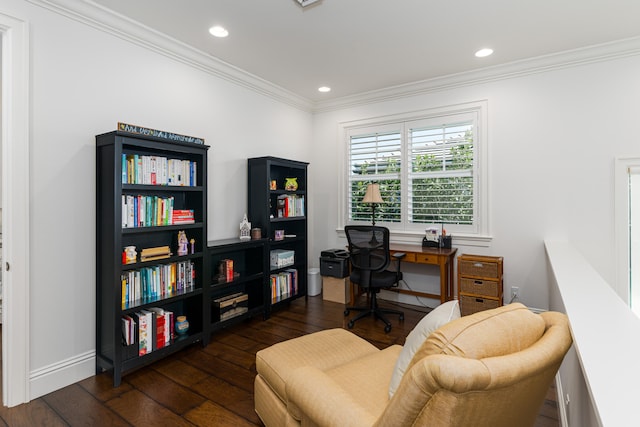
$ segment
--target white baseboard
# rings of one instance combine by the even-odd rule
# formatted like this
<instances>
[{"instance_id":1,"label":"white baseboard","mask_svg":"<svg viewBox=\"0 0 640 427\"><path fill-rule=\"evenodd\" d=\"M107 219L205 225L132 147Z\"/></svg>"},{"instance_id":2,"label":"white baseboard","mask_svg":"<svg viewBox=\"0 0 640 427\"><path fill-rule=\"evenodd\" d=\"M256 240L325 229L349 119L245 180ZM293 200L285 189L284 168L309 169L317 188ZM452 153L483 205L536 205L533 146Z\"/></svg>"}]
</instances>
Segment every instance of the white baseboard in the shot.
<instances>
[{"instance_id":1,"label":"white baseboard","mask_svg":"<svg viewBox=\"0 0 640 427\"><path fill-rule=\"evenodd\" d=\"M32 400L87 378L95 374L95 349L85 353L77 355L59 362L30 372L30 399Z\"/></svg>"}]
</instances>

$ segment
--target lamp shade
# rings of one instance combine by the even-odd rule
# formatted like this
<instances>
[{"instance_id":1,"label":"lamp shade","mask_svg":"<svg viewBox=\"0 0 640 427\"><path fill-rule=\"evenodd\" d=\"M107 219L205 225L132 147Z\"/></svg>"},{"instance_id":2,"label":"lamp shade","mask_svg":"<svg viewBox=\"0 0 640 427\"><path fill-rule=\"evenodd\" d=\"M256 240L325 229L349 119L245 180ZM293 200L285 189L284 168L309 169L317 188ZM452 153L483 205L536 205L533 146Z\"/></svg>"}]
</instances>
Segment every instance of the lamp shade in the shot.
<instances>
[{"instance_id":1,"label":"lamp shade","mask_svg":"<svg viewBox=\"0 0 640 427\"><path fill-rule=\"evenodd\" d=\"M379 184L375 183L367 183L367 189L364 197L362 201L363 203L380 204L384 202L381 196L380 191Z\"/></svg>"}]
</instances>

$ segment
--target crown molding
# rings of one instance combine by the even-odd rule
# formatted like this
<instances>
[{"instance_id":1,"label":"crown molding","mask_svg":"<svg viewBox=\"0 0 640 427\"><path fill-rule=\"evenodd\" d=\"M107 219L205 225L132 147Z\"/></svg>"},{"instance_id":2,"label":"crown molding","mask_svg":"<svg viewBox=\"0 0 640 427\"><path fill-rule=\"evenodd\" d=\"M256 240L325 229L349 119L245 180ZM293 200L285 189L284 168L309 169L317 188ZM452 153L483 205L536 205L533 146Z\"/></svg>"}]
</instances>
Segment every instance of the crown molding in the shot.
<instances>
[{"instance_id":1,"label":"crown molding","mask_svg":"<svg viewBox=\"0 0 640 427\"><path fill-rule=\"evenodd\" d=\"M408 97L546 72L593 63L640 55L640 37L635 37L498 65L375 90L339 98L315 102L292 92L199 50L104 7L90 0L26 0L29 2L80 22L175 60L278 101L310 113L319 113Z\"/></svg>"},{"instance_id":2,"label":"crown molding","mask_svg":"<svg viewBox=\"0 0 640 427\"><path fill-rule=\"evenodd\" d=\"M522 60L466 72L454 74L380 89L349 96L314 103L313 113L324 112L391 100L490 82L514 78L593 63L608 61L627 57L640 55L640 36L611 42Z\"/></svg>"},{"instance_id":3,"label":"crown molding","mask_svg":"<svg viewBox=\"0 0 640 427\"><path fill-rule=\"evenodd\" d=\"M313 102L281 87L212 56L129 18L104 7L90 0L26 0L31 3L120 38L169 58L243 87L278 101L308 112L312 112Z\"/></svg>"}]
</instances>

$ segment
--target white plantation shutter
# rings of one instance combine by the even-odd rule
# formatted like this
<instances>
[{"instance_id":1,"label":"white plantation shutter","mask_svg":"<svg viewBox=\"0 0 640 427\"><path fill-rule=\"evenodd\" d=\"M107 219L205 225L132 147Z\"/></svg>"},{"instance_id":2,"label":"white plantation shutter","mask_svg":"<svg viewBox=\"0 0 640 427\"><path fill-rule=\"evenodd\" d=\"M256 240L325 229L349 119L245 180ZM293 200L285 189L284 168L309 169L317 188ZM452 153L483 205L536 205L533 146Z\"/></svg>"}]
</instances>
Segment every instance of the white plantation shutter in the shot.
<instances>
[{"instance_id":1,"label":"white plantation shutter","mask_svg":"<svg viewBox=\"0 0 640 427\"><path fill-rule=\"evenodd\" d=\"M371 206L364 206L361 202L365 194L367 183L372 182L379 182L382 199L386 201L395 199L399 200L400 176L402 163L401 134L400 130L392 130L355 135L350 138L349 175L349 188L348 192L349 220L354 221L371 221ZM386 222L400 222L400 210L391 208L387 204L378 207L379 218Z\"/></svg>"},{"instance_id":2,"label":"white plantation shutter","mask_svg":"<svg viewBox=\"0 0 640 427\"><path fill-rule=\"evenodd\" d=\"M480 131L483 103L476 103L469 109L446 111L442 109L422 116L414 115L408 119L364 126L345 128L348 147L347 202L346 223L371 223L371 207L362 203L367 183L378 182L384 203L376 206L376 222L397 231L422 232L431 225L442 225L447 231L467 235L486 233L486 203L479 198L486 194L486 182L479 182L479 161L486 156L486 149L479 149L486 134ZM478 206L483 206L482 214Z\"/></svg>"},{"instance_id":3,"label":"white plantation shutter","mask_svg":"<svg viewBox=\"0 0 640 427\"><path fill-rule=\"evenodd\" d=\"M408 132L408 148L411 165L408 177L408 219L410 223L472 225L474 216L474 152L473 148L474 128L472 121L458 123L444 124L436 126L410 128Z\"/></svg>"}]
</instances>

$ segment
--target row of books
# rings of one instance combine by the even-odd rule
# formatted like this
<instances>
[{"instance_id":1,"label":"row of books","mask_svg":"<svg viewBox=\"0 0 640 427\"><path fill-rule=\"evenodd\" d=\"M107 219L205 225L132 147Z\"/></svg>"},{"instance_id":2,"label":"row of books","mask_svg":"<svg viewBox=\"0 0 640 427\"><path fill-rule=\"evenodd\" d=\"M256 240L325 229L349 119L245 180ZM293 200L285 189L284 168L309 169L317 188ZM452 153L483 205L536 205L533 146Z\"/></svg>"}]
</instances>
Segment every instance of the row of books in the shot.
<instances>
[{"instance_id":1,"label":"row of books","mask_svg":"<svg viewBox=\"0 0 640 427\"><path fill-rule=\"evenodd\" d=\"M295 269L288 269L279 273L270 275L271 298L272 304L286 299L297 294L298 292L298 271Z\"/></svg>"},{"instance_id":2,"label":"row of books","mask_svg":"<svg viewBox=\"0 0 640 427\"><path fill-rule=\"evenodd\" d=\"M125 271L121 275L122 297L122 308L125 309L161 299L167 298L194 289L195 285L196 272L194 263L190 260L142 268L138 270Z\"/></svg>"},{"instance_id":3,"label":"row of books","mask_svg":"<svg viewBox=\"0 0 640 427\"><path fill-rule=\"evenodd\" d=\"M305 216L304 196L300 195L280 195L277 199L277 217L280 218L300 216Z\"/></svg>"},{"instance_id":4,"label":"row of books","mask_svg":"<svg viewBox=\"0 0 640 427\"><path fill-rule=\"evenodd\" d=\"M121 317L122 331L122 339L123 345L131 349L126 358L137 356L142 356L156 350L169 346L174 335L174 313L170 311L155 307L147 308L131 315L125 315Z\"/></svg>"},{"instance_id":5,"label":"row of books","mask_svg":"<svg viewBox=\"0 0 640 427\"><path fill-rule=\"evenodd\" d=\"M188 160L170 159L160 156L150 156L134 154L128 154L122 153L122 184L129 184L158 185L181 186L197 186L197 163Z\"/></svg>"},{"instance_id":6,"label":"row of books","mask_svg":"<svg viewBox=\"0 0 640 427\"><path fill-rule=\"evenodd\" d=\"M195 223L194 210L184 209L174 209L174 197L144 196L146 195L122 195L121 199L122 205L122 228L130 228L156 226L179 224L188 224Z\"/></svg>"}]
</instances>

